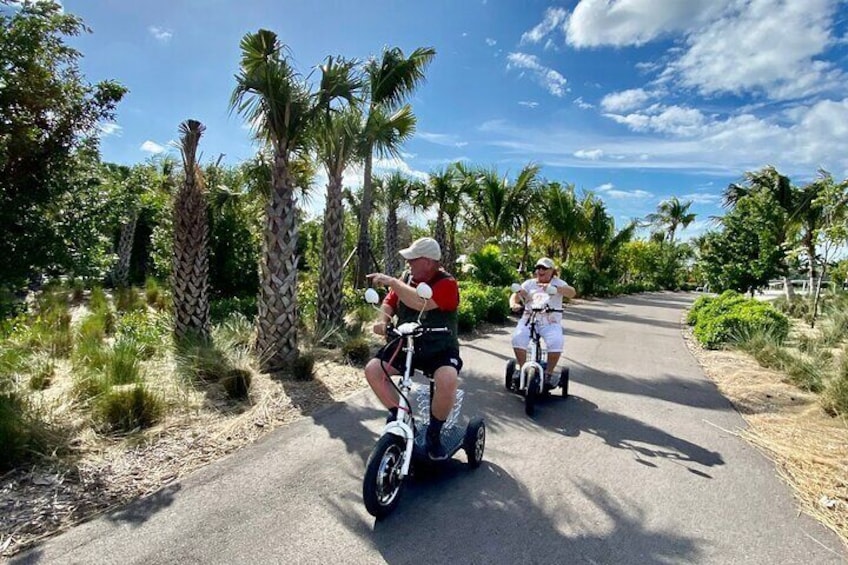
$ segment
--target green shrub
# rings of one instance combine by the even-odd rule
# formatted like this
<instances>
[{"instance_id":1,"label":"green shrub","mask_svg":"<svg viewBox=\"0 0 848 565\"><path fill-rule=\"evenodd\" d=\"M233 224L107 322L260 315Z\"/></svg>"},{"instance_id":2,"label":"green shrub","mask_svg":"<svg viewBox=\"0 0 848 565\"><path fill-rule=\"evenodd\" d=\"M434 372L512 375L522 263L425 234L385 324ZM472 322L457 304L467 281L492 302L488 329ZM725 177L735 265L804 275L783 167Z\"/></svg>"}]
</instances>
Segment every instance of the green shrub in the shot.
<instances>
[{"instance_id":1,"label":"green shrub","mask_svg":"<svg viewBox=\"0 0 848 565\"><path fill-rule=\"evenodd\" d=\"M28 385L31 390L44 390L51 385L55 376L55 362L52 358L39 356L31 361L32 367L29 380Z\"/></svg>"},{"instance_id":2,"label":"green shrub","mask_svg":"<svg viewBox=\"0 0 848 565\"><path fill-rule=\"evenodd\" d=\"M313 380L315 375L314 373L315 357L312 352L301 352L292 364L291 373L296 380L304 381Z\"/></svg>"},{"instance_id":3,"label":"green shrub","mask_svg":"<svg viewBox=\"0 0 848 565\"><path fill-rule=\"evenodd\" d=\"M0 443L3 447L0 451L0 470L8 470L13 468L29 459L34 451L40 451L41 439L38 432L38 422L33 419L30 408L24 398L17 393L10 391L0 393Z\"/></svg>"},{"instance_id":4,"label":"green shrub","mask_svg":"<svg viewBox=\"0 0 848 565\"><path fill-rule=\"evenodd\" d=\"M145 288L144 293L146 302L149 306L156 307L161 300L163 293L159 282L153 277L147 277L145 281Z\"/></svg>"},{"instance_id":5,"label":"green shrub","mask_svg":"<svg viewBox=\"0 0 848 565\"><path fill-rule=\"evenodd\" d=\"M761 366L777 370L784 370L793 360L792 356L783 346L783 339L778 330L774 330L770 327L749 326L745 325L740 328L737 333L731 336L731 342L737 347L753 356Z\"/></svg>"},{"instance_id":6,"label":"green shrub","mask_svg":"<svg viewBox=\"0 0 848 565\"><path fill-rule=\"evenodd\" d=\"M231 371L232 365L223 352L211 342L193 339L179 345L175 357L178 375L182 377L184 381L194 385L221 381Z\"/></svg>"},{"instance_id":7,"label":"green shrub","mask_svg":"<svg viewBox=\"0 0 848 565\"><path fill-rule=\"evenodd\" d=\"M759 331L768 332L781 343L789 335L789 320L769 304L751 299L746 299L733 291L727 291L717 298L700 307L695 316L696 321L693 333L700 343L709 349L716 349L748 332Z\"/></svg>"},{"instance_id":8,"label":"green shrub","mask_svg":"<svg viewBox=\"0 0 848 565\"><path fill-rule=\"evenodd\" d=\"M219 344L221 348L226 350L239 349L248 349L253 344L255 327L252 321L239 312L234 312L226 317L218 324L213 327L212 332L213 338L215 343Z\"/></svg>"},{"instance_id":9,"label":"green shrub","mask_svg":"<svg viewBox=\"0 0 848 565\"><path fill-rule=\"evenodd\" d=\"M254 320L258 312L257 305L257 300L256 296L251 296L247 297L233 297L214 300L210 302L210 319L212 323L218 323L225 319L231 315L237 313L250 320ZM300 309L300 295L299 297L298 304Z\"/></svg>"},{"instance_id":10,"label":"green shrub","mask_svg":"<svg viewBox=\"0 0 848 565\"><path fill-rule=\"evenodd\" d=\"M144 359L150 359L164 347L166 338L170 333L170 326L169 321L164 315L148 313L145 309L128 312L121 317L116 325L115 336L118 341L128 339L133 341L137 347L140 356Z\"/></svg>"},{"instance_id":11,"label":"green shrub","mask_svg":"<svg viewBox=\"0 0 848 565\"><path fill-rule=\"evenodd\" d=\"M687 315L687 325L694 325L697 323L700 312L716 299L716 297L706 295L702 295L695 300L692 306L691 306Z\"/></svg>"},{"instance_id":12,"label":"green shrub","mask_svg":"<svg viewBox=\"0 0 848 565\"><path fill-rule=\"evenodd\" d=\"M345 359L350 363L357 366L364 366L371 356L371 349L367 340L362 337L355 337L346 341L342 347L342 352Z\"/></svg>"},{"instance_id":13,"label":"green shrub","mask_svg":"<svg viewBox=\"0 0 848 565\"><path fill-rule=\"evenodd\" d=\"M86 370L75 373L73 380L72 394L78 401L87 402L92 399L100 397L110 389L110 384L107 378L100 371L90 370Z\"/></svg>"},{"instance_id":14,"label":"green shrub","mask_svg":"<svg viewBox=\"0 0 848 565\"><path fill-rule=\"evenodd\" d=\"M140 383L129 386L112 388L98 399L94 407L93 414L97 423L105 431L121 433L127 433L135 430L149 427L156 423L164 412L164 402L159 396L153 393Z\"/></svg>"},{"instance_id":15,"label":"green shrub","mask_svg":"<svg viewBox=\"0 0 848 565\"><path fill-rule=\"evenodd\" d=\"M102 313L109 312L111 309L109 305L108 299L103 289L99 285L92 288L89 300L88 306L91 311L95 313Z\"/></svg>"},{"instance_id":16,"label":"green shrub","mask_svg":"<svg viewBox=\"0 0 848 565\"><path fill-rule=\"evenodd\" d=\"M822 391L823 385L823 378L826 370L818 360L809 360L800 358L792 357L784 369L788 376L790 382L791 382L803 390L817 393Z\"/></svg>"},{"instance_id":17,"label":"green shrub","mask_svg":"<svg viewBox=\"0 0 848 565\"><path fill-rule=\"evenodd\" d=\"M472 276L474 280L485 285L500 286L508 287L511 283L515 282L518 275L517 271L505 262L500 249L497 245L491 244L487 244L478 251L469 255L469 261L474 267L472 270Z\"/></svg>"}]
</instances>

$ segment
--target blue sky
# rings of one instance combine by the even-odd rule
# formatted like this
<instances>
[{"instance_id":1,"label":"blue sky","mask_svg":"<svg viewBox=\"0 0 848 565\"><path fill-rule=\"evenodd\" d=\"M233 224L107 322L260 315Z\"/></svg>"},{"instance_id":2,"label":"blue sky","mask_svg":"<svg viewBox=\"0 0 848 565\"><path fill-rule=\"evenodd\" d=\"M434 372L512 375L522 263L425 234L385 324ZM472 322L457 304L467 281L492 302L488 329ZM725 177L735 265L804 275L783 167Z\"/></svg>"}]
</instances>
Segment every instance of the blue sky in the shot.
<instances>
[{"instance_id":1,"label":"blue sky","mask_svg":"<svg viewBox=\"0 0 848 565\"><path fill-rule=\"evenodd\" d=\"M772 164L799 186L812 179L820 166L842 179L848 176L848 20L845 0L590 0L564 2L496 0L333 0L145 0L62 0L66 11L82 17L93 33L71 41L83 53L82 68L88 80L116 79L129 88L114 124L103 124L103 159L131 165L169 147L182 120L195 117L208 126L200 147L206 161L225 153L224 162L235 165L256 150L241 118L227 110L238 67L240 37L261 27L275 31L290 48L298 68L306 75L329 54L365 59L387 46L399 46L407 53L419 46L433 46L438 52L424 83L411 101L419 122L416 137L404 146L401 159L380 163L382 170L396 168L418 176L460 159L513 175L528 161L541 164L543 176L600 194L619 223L648 214L670 195L691 201L699 221L682 235L689 238L709 227L708 216L720 214L720 191L748 171ZM348 171L346 183L360 184L360 171ZM318 214L324 199L319 191L311 208Z\"/></svg>"}]
</instances>

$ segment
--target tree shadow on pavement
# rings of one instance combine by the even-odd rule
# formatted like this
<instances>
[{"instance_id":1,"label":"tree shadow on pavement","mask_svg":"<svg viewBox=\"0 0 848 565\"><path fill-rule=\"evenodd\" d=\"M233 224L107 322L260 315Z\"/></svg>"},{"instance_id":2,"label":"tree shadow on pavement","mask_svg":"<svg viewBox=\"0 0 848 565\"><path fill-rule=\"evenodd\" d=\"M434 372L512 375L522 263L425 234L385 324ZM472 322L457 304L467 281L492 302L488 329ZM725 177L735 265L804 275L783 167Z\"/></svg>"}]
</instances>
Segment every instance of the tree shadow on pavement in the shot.
<instances>
[{"instance_id":1,"label":"tree shadow on pavement","mask_svg":"<svg viewBox=\"0 0 848 565\"><path fill-rule=\"evenodd\" d=\"M582 482L572 487L575 497L536 497L520 480L495 463L486 462L472 472L460 461L452 461L430 478L410 482L397 509L388 518L377 521L349 505L362 503L353 497L334 503L341 522L352 532L373 545L387 563L561 563L565 562L663 564L671 562L696 562L702 555L702 542L696 538L650 528L643 510L592 482Z\"/></svg>"}]
</instances>

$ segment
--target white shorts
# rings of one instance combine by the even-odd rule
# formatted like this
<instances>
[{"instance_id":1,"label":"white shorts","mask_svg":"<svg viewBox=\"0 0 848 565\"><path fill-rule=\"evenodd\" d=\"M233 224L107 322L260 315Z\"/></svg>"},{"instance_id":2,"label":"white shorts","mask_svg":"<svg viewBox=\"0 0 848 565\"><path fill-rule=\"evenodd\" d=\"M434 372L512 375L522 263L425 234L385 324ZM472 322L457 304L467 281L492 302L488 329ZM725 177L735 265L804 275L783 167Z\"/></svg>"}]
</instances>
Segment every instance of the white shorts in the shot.
<instances>
[{"instance_id":1,"label":"white shorts","mask_svg":"<svg viewBox=\"0 0 848 565\"><path fill-rule=\"evenodd\" d=\"M544 342L548 352L559 353L563 352L564 337L562 327L560 323L546 323L544 324L537 324L537 330L539 334ZM513 348L527 350L530 340L530 327L523 317L518 323L512 337L512 344Z\"/></svg>"}]
</instances>

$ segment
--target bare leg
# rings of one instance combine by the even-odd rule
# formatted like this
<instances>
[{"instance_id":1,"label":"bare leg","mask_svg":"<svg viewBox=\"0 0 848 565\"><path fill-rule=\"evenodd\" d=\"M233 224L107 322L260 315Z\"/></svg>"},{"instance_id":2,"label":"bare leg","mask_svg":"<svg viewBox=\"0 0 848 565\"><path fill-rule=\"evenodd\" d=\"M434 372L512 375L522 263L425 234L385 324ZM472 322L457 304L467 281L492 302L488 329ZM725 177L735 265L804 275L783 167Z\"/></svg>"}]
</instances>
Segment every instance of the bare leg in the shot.
<instances>
[{"instance_id":1,"label":"bare leg","mask_svg":"<svg viewBox=\"0 0 848 565\"><path fill-rule=\"evenodd\" d=\"M372 358L366 366L365 371L366 378L373 391L384 406L389 409L393 408L398 406L398 396L397 392L389 382L384 369L391 375L399 374L396 370L388 364L383 363L378 359Z\"/></svg>"},{"instance_id":2,"label":"bare leg","mask_svg":"<svg viewBox=\"0 0 848 565\"><path fill-rule=\"evenodd\" d=\"M518 366L522 366L526 362L527 350L525 349L514 348L514 352L515 356Z\"/></svg>"},{"instance_id":3,"label":"bare leg","mask_svg":"<svg viewBox=\"0 0 848 565\"><path fill-rule=\"evenodd\" d=\"M434 396L431 403L431 413L438 420L445 421L453 407L457 387L458 375L456 370L451 366L446 365L439 368L435 371L434 376L435 385Z\"/></svg>"},{"instance_id":4,"label":"bare leg","mask_svg":"<svg viewBox=\"0 0 848 565\"><path fill-rule=\"evenodd\" d=\"M547 352L547 371L549 374L553 374L562 352Z\"/></svg>"}]
</instances>

